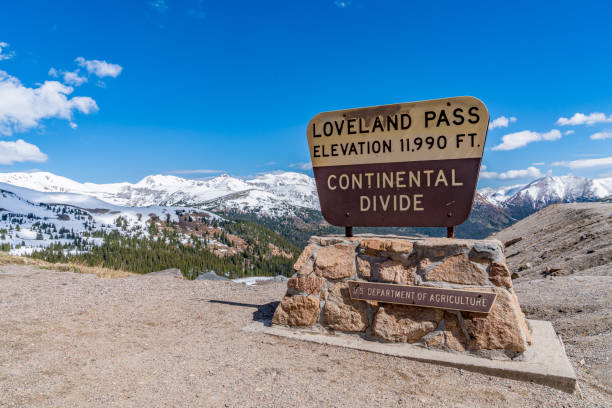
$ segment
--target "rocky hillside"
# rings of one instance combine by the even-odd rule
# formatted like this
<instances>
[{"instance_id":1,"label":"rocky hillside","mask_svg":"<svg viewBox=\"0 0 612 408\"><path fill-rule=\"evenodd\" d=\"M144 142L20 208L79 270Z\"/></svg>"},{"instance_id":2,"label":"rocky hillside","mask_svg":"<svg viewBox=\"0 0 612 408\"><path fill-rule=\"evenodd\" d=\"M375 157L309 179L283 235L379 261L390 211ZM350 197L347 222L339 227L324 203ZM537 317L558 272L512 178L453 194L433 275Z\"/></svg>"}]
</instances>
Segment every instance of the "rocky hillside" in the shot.
<instances>
[{"instance_id":1,"label":"rocky hillside","mask_svg":"<svg viewBox=\"0 0 612 408\"><path fill-rule=\"evenodd\" d=\"M514 288L520 300L522 308L529 319L551 320L557 332L561 336L581 380L609 394L612 387L612 361L610 357L612 341L612 234L612 203L577 203L552 205L522 220L493 236L506 243L505 252L509 266L515 274Z\"/></svg>"},{"instance_id":2,"label":"rocky hillside","mask_svg":"<svg viewBox=\"0 0 612 408\"><path fill-rule=\"evenodd\" d=\"M493 235L500 240L509 244L506 249L509 266L523 278L534 279L545 275L564 276L576 273L583 275L612 275L612 203L572 203L552 205ZM512 240L520 240L513 244Z\"/></svg>"}]
</instances>

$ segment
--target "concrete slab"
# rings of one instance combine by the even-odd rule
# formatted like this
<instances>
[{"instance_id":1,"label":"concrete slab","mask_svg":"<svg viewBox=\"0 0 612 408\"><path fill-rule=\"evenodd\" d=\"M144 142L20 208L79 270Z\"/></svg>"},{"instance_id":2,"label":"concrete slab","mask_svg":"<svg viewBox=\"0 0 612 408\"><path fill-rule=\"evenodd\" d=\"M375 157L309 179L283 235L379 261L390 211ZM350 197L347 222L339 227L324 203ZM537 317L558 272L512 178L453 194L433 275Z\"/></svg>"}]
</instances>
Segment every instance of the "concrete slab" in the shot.
<instances>
[{"instance_id":1,"label":"concrete slab","mask_svg":"<svg viewBox=\"0 0 612 408\"><path fill-rule=\"evenodd\" d=\"M576 375L566 355L563 344L555 332L550 322L545 321L529 320L532 333L533 344L524 355L523 360L493 360L464 354L440 351L409 344L385 343L365 340L358 336L339 333L332 334L317 332L306 329L293 329L277 326L266 326L260 322L254 322L242 330L248 331L255 331L277 336L361 350L365 351L406 358L418 361L454 367L490 375L524 381L531 381L572 393L576 384Z\"/></svg>"}]
</instances>

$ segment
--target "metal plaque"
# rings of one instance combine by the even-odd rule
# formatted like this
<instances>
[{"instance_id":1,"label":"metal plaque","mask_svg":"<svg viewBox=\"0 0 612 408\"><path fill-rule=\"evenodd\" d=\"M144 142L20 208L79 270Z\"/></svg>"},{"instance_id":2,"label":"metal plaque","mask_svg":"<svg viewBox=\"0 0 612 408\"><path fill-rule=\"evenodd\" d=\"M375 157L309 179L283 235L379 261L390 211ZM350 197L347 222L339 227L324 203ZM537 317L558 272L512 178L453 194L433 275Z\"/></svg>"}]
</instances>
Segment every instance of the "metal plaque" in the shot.
<instances>
[{"instance_id":1,"label":"metal plaque","mask_svg":"<svg viewBox=\"0 0 612 408\"><path fill-rule=\"evenodd\" d=\"M354 281L348 281L350 295L353 300L366 300L397 304L472 312L489 313L496 297L496 293L448 289L429 287Z\"/></svg>"},{"instance_id":2,"label":"metal plaque","mask_svg":"<svg viewBox=\"0 0 612 408\"><path fill-rule=\"evenodd\" d=\"M329 224L340 226L429 226L448 227L458 225L468 218L473 201L489 122L488 110L481 101L473 97L456 97L443 99L328 112L317 115L309 123L307 133L310 153L322 212Z\"/></svg>"}]
</instances>

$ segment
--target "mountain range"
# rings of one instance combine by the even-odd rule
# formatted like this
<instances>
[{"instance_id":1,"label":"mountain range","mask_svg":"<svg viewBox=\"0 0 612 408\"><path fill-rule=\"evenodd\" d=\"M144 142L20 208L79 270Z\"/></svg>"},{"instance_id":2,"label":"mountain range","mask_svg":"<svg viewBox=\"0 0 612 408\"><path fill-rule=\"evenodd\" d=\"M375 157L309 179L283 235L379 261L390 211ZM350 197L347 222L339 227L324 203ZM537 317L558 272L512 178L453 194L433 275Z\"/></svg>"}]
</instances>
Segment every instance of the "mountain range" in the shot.
<instances>
[{"instance_id":1,"label":"mountain range","mask_svg":"<svg viewBox=\"0 0 612 408\"><path fill-rule=\"evenodd\" d=\"M204 180L196 180L166 175L150 175L135 183L126 182L106 184L82 183L47 172L21 172L17 173L0 173L0 182L10 185L48 194L37 197L34 201L49 204L66 204L84 208L84 204L116 210L110 207L187 207L211 211L224 217L244 219L258 222L299 244L306 240L310 234L341 231L326 223L321 216L314 178L301 173L289 172L268 173L245 179L224 175ZM457 228L457 236L479 238L487 236L551 204L558 203L596 201L612 196L612 178L592 179L568 175L558 177L548 176L537 179L527 184L496 189L486 188L477 191L471 216L466 222ZM358 229L364 231L412 234L443 235L443 229L389 228L383 229ZM32 193L27 193L28 199L32 199Z\"/></svg>"}]
</instances>

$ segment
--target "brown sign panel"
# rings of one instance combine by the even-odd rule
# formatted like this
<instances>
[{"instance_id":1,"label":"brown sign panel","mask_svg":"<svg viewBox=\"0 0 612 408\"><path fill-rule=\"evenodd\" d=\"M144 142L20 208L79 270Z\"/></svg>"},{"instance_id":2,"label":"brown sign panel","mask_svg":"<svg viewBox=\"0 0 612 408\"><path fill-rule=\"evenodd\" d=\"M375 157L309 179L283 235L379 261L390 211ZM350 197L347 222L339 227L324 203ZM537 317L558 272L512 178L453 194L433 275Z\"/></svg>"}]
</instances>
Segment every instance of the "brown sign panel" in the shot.
<instances>
[{"instance_id":1,"label":"brown sign panel","mask_svg":"<svg viewBox=\"0 0 612 408\"><path fill-rule=\"evenodd\" d=\"M496 293L448 289L428 287L378 283L355 281L349 281L349 289L350 295L353 300L365 300L424 307L439 308L449 310L465 311L472 312L489 313L496 297Z\"/></svg>"},{"instance_id":2,"label":"brown sign panel","mask_svg":"<svg viewBox=\"0 0 612 408\"><path fill-rule=\"evenodd\" d=\"M457 97L444 99L320 113L311 120L307 133L314 174L323 215L333 226L455 226L466 220L470 212L476 187L489 121L488 111L481 101L472 97Z\"/></svg>"}]
</instances>

